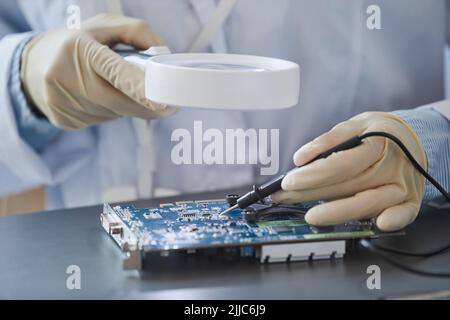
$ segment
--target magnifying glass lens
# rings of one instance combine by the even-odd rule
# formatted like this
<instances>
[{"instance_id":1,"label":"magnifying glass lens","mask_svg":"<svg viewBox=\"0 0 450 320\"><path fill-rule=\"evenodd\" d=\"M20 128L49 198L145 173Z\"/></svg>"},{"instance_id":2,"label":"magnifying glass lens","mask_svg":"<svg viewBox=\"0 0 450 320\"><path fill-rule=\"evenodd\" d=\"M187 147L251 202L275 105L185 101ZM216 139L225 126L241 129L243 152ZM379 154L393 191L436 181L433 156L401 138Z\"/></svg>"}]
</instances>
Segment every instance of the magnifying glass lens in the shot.
<instances>
[{"instance_id":1,"label":"magnifying glass lens","mask_svg":"<svg viewBox=\"0 0 450 320\"><path fill-rule=\"evenodd\" d=\"M263 72L267 70L263 68L245 65L241 65L225 63L209 62L201 62L179 61L176 62L171 62L166 64L169 64L189 68L195 69L214 70L242 71L255 72Z\"/></svg>"}]
</instances>

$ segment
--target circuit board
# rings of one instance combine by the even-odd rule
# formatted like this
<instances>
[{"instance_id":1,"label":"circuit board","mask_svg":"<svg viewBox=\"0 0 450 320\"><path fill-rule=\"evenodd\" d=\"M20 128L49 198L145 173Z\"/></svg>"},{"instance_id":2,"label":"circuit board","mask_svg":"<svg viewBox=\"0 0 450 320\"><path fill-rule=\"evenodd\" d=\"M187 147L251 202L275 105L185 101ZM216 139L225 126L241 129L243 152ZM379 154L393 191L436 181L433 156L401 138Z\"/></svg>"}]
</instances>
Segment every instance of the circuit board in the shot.
<instances>
[{"instance_id":1,"label":"circuit board","mask_svg":"<svg viewBox=\"0 0 450 320\"><path fill-rule=\"evenodd\" d=\"M163 204L158 208L137 208L131 205L113 206L105 204L101 220L104 228L122 248L131 246L140 252L166 252L183 250L190 251L200 249L238 247L242 249L243 255L254 255L254 247L266 244L285 244L302 242L325 241L344 239L369 238L379 234L371 221L355 222L331 227L319 228L309 225L305 222L304 215L313 204L290 207L282 207L271 204L260 205L255 210L268 213L254 221L244 218L248 211L237 209L224 216L219 214L230 206L225 200L209 200Z\"/></svg>"}]
</instances>

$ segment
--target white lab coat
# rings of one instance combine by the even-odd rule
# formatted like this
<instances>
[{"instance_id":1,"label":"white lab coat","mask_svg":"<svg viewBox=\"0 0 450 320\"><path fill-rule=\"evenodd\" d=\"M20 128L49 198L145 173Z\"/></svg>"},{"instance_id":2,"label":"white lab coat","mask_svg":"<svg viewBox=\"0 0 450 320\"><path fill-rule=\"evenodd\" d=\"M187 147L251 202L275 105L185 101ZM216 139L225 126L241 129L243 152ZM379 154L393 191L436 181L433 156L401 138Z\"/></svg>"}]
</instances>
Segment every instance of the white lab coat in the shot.
<instances>
[{"instance_id":1,"label":"white lab coat","mask_svg":"<svg viewBox=\"0 0 450 320\"><path fill-rule=\"evenodd\" d=\"M201 165L177 166L171 162L171 133L178 128L193 129L193 120L202 120L206 128L251 128L280 129L280 171L287 171L292 165L292 155L297 148L312 138L328 130L335 124L363 111L372 110L387 111L418 106L444 98L444 54L446 27L445 0L436 0L431 3L422 0L368 1L240 0L211 46L211 51L263 55L291 60L300 64L302 83L299 105L286 111L254 113L183 110L176 115L158 122L154 132L156 164L155 186L189 192L239 186L267 179L259 176L259 169L249 165ZM9 62L21 35L5 37L0 43L0 164L0 195L18 191L43 184L48 186L48 208L88 205L101 202L108 189L136 185L138 173L136 167L136 138L130 119L122 119L77 132L64 132L40 154L36 153L19 137L7 89ZM146 20L175 53L186 51L212 12L215 0L123 0L125 14ZM34 30L41 31L65 27L66 9L69 3L80 5L83 19L106 11L104 0L31 0L22 2L23 13ZM366 26L366 7L375 3L381 6L382 30L368 30Z\"/></svg>"}]
</instances>

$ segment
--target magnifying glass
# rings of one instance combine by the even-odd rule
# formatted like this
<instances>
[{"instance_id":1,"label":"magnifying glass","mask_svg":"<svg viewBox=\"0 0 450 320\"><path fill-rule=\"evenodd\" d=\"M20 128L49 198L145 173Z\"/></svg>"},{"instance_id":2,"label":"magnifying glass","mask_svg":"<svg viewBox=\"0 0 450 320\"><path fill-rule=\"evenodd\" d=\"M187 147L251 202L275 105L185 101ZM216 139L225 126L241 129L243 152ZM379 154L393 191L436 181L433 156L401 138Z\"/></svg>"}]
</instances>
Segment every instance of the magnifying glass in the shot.
<instances>
[{"instance_id":1,"label":"magnifying glass","mask_svg":"<svg viewBox=\"0 0 450 320\"><path fill-rule=\"evenodd\" d=\"M298 104L300 85L300 68L296 63L279 59L246 55L206 53L200 53L172 54L167 47L153 47L146 51L140 52L125 50L116 51L128 61L142 68L145 72L145 90L146 98L157 103L184 108L195 108L225 110L253 111L285 109Z\"/></svg>"}]
</instances>

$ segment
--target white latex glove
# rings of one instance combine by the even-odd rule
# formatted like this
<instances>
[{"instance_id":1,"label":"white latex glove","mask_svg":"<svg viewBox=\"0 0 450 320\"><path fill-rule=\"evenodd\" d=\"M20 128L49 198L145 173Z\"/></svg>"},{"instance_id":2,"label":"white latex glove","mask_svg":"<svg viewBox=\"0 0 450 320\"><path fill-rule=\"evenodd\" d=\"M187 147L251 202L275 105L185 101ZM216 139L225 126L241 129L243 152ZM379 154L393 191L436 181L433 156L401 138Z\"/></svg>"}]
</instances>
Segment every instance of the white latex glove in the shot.
<instances>
[{"instance_id":1,"label":"white latex glove","mask_svg":"<svg viewBox=\"0 0 450 320\"><path fill-rule=\"evenodd\" d=\"M128 44L138 49L147 49L152 46L162 45L160 38L154 34L146 23L138 19L103 14L88 20L83 24L81 30L61 30L38 35L27 44L22 55L21 79L26 93L35 105L55 126L66 129L78 129L120 117L135 117L151 119L173 114L176 109L159 105L146 99L144 91L144 71L124 60L109 48L118 43Z\"/></svg>"},{"instance_id":2,"label":"white latex glove","mask_svg":"<svg viewBox=\"0 0 450 320\"><path fill-rule=\"evenodd\" d=\"M333 225L363 219L376 218L377 227L384 231L392 231L401 229L415 220L419 211L424 192L425 179L413 166L398 146L385 138L372 137L363 141L362 145L350 150L336 153L325 159L321 159L291 172L286 176L282 183L283 190L273 195L272 199L276 202L297 203L314 200L324 200L328 201L309 210L305 218L308 223L319 226ZM389 133L400 139L423 168L426 169L426 155L417 136L410 126L401 119L391 114L370 112L361 114L336 126L329 132L302 147L294 154L294 164L299 167L310 161L323 152L357 135L369 132L380 131Z\"/></svg>"}]
</instances>

